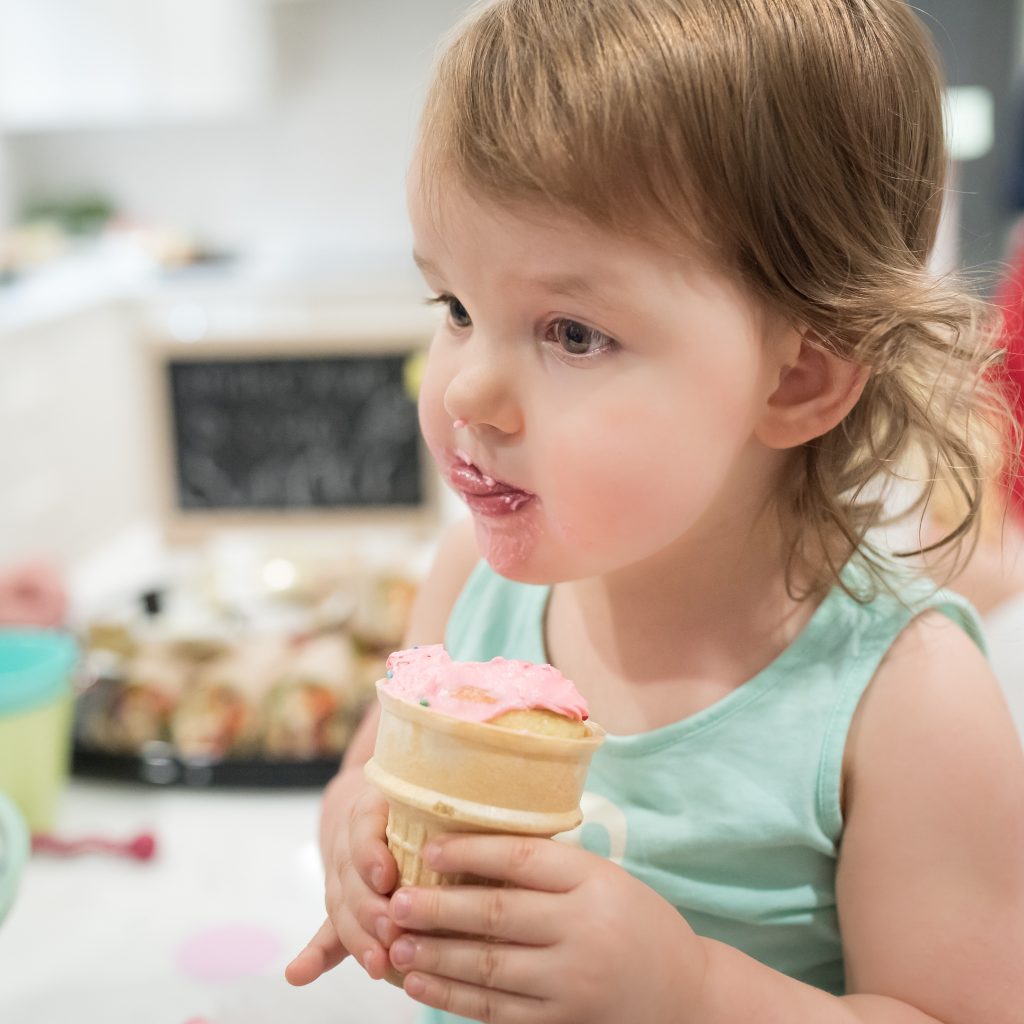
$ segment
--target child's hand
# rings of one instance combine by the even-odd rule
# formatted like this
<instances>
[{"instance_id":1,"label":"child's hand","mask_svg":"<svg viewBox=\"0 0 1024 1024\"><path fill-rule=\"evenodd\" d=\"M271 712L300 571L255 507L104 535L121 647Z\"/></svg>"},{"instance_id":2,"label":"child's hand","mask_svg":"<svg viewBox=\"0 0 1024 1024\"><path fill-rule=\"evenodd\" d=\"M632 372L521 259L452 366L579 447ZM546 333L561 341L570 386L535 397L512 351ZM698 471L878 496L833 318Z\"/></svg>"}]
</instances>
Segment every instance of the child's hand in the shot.
<instances>
[{"instance_id":1,"label":"child's hand","mask_svg":"<svg viewBox=\"0 0 1024 1024\"><path fill-rule=\"evenodd\" d=\"M500 1024L585 1021L589 1024L676 1021L699 1001L705 966L704 946L674 907L621 868L588 852L544 839L483 835L458 835L435 839L423 852L431 867L446 872L466 872L511 883L520 888L448 887L399 889L390 902L393 922L409 932L390 944L390 961L406 975L404 990L419 1002L469 1018ZM465 938L419 934L438 930L460 933ZM479 935L493 936L498 942L481 941Z\"/></svg>"},{"instance_id":2,"label":"child's hand","mask_svg":"<svg viewBox=\"0 0 1024 1024\"><path fill-rule=\"evenodd\" d=\"M325 900L328 918L317 933L286 969L286 979L293 985L307 985L350 955L355 956L374 980L382 978L388 968L387 946L401 931L390 921L387 895L398 882L397 867L384 839L388 812L385 800L359 778L336 798L331 817L337 824L329 830L332 841L329 849L325 846Z\"/></svg>"}]
</instances>

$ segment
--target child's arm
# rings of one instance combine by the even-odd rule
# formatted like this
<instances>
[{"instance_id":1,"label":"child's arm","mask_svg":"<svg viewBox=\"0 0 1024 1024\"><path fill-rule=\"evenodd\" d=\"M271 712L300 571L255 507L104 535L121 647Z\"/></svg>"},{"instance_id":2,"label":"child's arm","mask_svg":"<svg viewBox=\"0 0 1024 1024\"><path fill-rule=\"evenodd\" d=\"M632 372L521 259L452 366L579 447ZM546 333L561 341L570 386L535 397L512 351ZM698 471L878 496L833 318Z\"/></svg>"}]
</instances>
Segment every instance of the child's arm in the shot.
<instances>
[{"instance_id":1,"label":"child's arm","mask_svg":"<svg viewBox=\"0 0 1024 1024\"><path fill-rule=\"evenodd\" d=\"M392 926L379 935L375 922L387 920L387 896L397 884L397 869L384 837L388 809L383 798L364 781L362 767L373 753L380 707L374 702L348 745L342 768L324 790L320 826L320 847L325 870L325 902L329 916L318 932L285 970L288 982L305 986L352 954L374 978L383 978L387 964L386 945L398 931ZM443 642L448 614L478 557L472 531L472 522L468 520L449 529L441 540L433 568L417 593L404 646Z\"/></svg>"},{"instance_id":2,"label":"child's arm","mask_svg":"<svg viewBox=\"0 0 1024 1024\"><path fill-rule=\"evenodd\" d=\"M1000 689L985 659L962 631L936 612L920 618L898 640L867 692L852 726L847 753L846 824L837 883L849 991L899 997L947 1024L992 1024L1022 1020L1024 1005L1024 754Z\"/></svg>"},{"instance_id":3,"label":"child's arm","mask_svg":"<svg viewBox=\"0 0 1024 1024\"><path fill-rule=\"evenodd\" d=\"M914 622L894 646L859 708L847 747L846 823L836 888L846 957L848 996L835 997L776 972L728 946L697 937L669 904L617 867L580 850L548 841L492 836L449 837L432 849L434 867L511 880L518 889L400 890L391 900L392 918L415 933L442 929L503 937L503 944L410 934L391 945L391 961L407 972L406 991L424 1003L495 1024L584 1020L594 1024L639 1020L652 1024L1019 1024L1024 1007L1024 757L995 680L978 650L958 628L933 612Z\"/></svg>"}]
</instances>

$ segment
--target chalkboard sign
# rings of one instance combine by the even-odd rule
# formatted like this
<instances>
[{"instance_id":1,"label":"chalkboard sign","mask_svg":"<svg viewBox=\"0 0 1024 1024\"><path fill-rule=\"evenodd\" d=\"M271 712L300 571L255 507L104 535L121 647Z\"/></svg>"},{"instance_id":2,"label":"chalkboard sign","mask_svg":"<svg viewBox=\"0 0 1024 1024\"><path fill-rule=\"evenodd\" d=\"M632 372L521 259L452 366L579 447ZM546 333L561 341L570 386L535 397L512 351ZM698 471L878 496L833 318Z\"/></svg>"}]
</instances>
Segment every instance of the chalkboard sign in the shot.
<instances>
[{"instance_id":1,"label":"chalkboard sign","mask_svg":"<svg viewBox=\"0 0 1024 1024\"><path fill-rule=\"evenodd\" d=\"M318 355L310 358L170 359L166 362L176 503L182 512L319 511L420 506L425 500L416 404L405 386L405 366L410 353L395 353Z\"/></svg>"}]
</instances>

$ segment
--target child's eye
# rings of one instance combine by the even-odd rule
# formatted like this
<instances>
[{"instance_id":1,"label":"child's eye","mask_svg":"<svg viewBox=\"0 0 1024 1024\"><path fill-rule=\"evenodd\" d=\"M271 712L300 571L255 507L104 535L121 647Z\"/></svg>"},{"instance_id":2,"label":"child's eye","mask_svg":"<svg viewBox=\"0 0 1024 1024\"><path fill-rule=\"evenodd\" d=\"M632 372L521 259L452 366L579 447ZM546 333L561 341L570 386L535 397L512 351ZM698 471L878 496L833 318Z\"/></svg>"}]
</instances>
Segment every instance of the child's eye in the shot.
<instances>
[{"instance_id":1,"label":"child's eye","mask_svg":"<svg viewBox=\"0 0 1024 1024\"><path fill-rule=\"evenodd\" d=\"M469 327L472 322L468 312L460 301L453 295L445 293L428 299L427 303L447 306L448 317L453 326L460 328Z\"/></svg>"},{"instance_id":2,"label":"child's eye","mask_svg":"<svg viewBox=\"0 0 1024 1024\"><path fill-rule=\"evenodd\" d=\"M593 356L615 344L614 340L603 333L574 320L562 319L552 322L548 329L548 338L558 345L566 354L574 356Z\"/></svg>"}]
</instances>

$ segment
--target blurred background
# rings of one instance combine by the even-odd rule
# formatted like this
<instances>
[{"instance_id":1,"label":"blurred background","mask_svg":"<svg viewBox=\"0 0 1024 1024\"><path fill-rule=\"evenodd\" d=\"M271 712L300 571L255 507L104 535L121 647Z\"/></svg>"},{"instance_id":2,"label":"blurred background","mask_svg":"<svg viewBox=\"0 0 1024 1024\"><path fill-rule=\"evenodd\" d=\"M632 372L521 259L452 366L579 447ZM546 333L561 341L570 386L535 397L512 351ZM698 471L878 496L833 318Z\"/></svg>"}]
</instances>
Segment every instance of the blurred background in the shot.
<instances>
[{"instance_id":1,"label":"blurred background","mask_svg":"<svg viewBox=\"0 0 1024 1024\"><path fill-rule=\"evenodd\" d=\"M75 644L61 670L66 692L43 671L17 699L0 697L0 779L35 835L35 850L0 934L0 1020L166 1022L408 1020L412 1009L399 991L368 983L350 963L308 991L288 990L280 971L321 922L323 881L314 842L318 798L401 632L440 524L453 515L418 442L414 402L421 354L433 327L411 256L402 184L430 66L439 40L469 4L448 0L0 0L0 571L17 574L8 626L61 626ZM986 296L1000 298L1015 261L1018 219L1024 208L1024 4L1011 0L915 0L947 66L947 117L954 159L935 271L966 269ZM998 668L1017 716L1024 675L1017 579L996 566L980 584ZM70 729L72 778L66 784L60 744ZM23 670L0 648L0 680ZM14 840L0 832L0 863L13 860Z\"/></svg>"},{"instance_id":2,"label":"blurred background","mask_svg":"<svg viewBox=\"0 0 1024 1024\"><path fill-rule=\"evenodd\" d=\"M227 338L257 346L272 333L271 356L367 327L341 324L357 310L378 334L414 335L421 288L410 261L402 182L428 70L438 39L467 5L459 0L393 0L376 3L328 0L0 0L0 462L5 486L0 511L0 563L36 551L71 565L143 519L154 522L166 508L167 475L153 435L166 428L149 377L152 344L206 345ZM1024 36L1017 5L1009 0L928 0L918 5L946 60L957 163L937 265L975 270L987 295L995 291L1017 214L1024 206L1024 101L1016 84Z\"/></svg>"}]
</instances>

